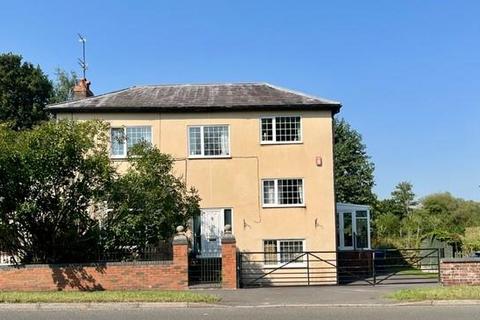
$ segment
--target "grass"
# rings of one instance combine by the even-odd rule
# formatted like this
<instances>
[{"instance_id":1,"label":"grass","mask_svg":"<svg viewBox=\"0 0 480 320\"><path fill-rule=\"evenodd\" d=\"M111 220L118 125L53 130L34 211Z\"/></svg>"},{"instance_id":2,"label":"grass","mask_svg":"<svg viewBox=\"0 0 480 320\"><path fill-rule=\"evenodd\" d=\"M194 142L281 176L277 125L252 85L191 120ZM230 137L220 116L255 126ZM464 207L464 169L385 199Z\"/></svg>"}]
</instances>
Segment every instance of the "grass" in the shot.
<instances>
[{"instance_id":1,"label":"grass","mask_svg":"<svg viewBox=\"0 0 480 320\"><path fill-rule=\"evenodd\" d=\"M426 272L422 270L414 268L409 268L411 269L406 269L398 271L397 274L400 275L407 275L418 276L424 278L438 278L438 273L436 272Z\"/></svg>"},{"instance_id":2,"label":"grass","mask_svg":"<svg viewBox=\"0 0 480 320\"><path fill-rule=\"evenodd\" d=\"M106 291L78 292L74 291L70 292L62 291L54 292L0 292L0 303L37 303L41 302L48 303L69 303L110 302L184 302L207 303L213 303L218 302L220 298L213 295L196 293L187 291Z\"/></svg>"},{"instance_id":3,"label":"grass","mask_svg":"<svg viewBox=\"0 0 480 320\"><path fill-rule=\"evenodd\" d=\"M480 286L453 286L449 287L429 287L425 288L405 289L400 290L396 291L386 297L396 300L403 301L412 301L435 300L480 300Z\"/></svg>"}]
</instances>

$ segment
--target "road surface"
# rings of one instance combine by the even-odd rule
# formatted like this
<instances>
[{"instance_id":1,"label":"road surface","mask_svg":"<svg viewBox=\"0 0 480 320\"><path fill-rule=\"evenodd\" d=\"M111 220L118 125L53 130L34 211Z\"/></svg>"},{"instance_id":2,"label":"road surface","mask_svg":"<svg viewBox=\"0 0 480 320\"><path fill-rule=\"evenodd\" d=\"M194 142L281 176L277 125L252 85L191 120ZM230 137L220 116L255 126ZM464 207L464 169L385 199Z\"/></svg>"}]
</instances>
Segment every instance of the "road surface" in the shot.
<instances>
[{"instance_id":1,"label":"road surface","mask_svg":"<svg viewBox=\"0 0 480 320\"><path fill-rule=\"evenodd\" d=\"M447 320L480 319L480 305L470 306L460 305L458 306L386 306L364 307L256 307L174 308L136 308L123 309L107 308L91 310L83 308L60 310L62 309L36 310L0 309L0 319L5 320L55 320L59 319L86 320L134 320L138 319L147 320L167 319L171 320L214 319L223 320L227 319L232 320L311 320L315 319L356 320Z\"/></svg>"}]
</instances>

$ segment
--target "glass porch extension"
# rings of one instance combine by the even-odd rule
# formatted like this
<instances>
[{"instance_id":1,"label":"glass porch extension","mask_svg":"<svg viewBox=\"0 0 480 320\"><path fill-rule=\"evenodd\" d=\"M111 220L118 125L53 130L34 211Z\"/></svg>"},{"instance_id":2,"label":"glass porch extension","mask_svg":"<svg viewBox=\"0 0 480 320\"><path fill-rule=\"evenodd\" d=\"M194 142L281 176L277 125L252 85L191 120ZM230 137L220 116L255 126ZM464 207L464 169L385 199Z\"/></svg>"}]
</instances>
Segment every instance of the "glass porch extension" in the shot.
<instances>
[{"instance_id":1,"label":"glass porch extension","mask_svg":"<svg viewBox=\"0 0 480 320\"><path fill-rule=\"evenodd\" d=\"M336 219L337 243L339 250L354 250L371 249L371 244L370 213L370 206L345 203L337 203L337 215Z\"/></svg>"}]
</instances>

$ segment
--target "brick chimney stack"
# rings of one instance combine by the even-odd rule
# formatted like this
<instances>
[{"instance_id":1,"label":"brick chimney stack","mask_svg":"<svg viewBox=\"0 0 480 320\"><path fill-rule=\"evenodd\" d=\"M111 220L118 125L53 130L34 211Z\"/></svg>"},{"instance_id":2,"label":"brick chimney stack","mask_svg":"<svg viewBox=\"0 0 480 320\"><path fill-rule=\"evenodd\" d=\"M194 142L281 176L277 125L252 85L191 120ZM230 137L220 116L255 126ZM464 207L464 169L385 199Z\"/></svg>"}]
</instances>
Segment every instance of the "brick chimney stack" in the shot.
<instances>
[{"instance_id":1,"label":"brick chimney stack","mask_svg":"<svg viewBox=\"0 0 480 320\"><path fill-rule=\"evenodd\" d=\"M80 79L73 89L73 99L76 100L82 99L93 96L94 95L92 91L90 89L90 83L91 82L84 78Z\"/></svg>"}]
</instances>

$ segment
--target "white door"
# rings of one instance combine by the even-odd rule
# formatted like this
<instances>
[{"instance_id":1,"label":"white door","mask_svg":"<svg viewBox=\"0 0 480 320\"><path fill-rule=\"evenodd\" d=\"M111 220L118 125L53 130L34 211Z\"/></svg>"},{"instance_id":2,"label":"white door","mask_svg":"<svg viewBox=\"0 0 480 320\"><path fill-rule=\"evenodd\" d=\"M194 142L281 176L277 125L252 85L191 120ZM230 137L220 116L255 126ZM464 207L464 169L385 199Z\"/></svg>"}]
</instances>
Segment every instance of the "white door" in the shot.
<instances>
[{"instance_id":1,"label":"white door","mask_svg":"<svg viewBox=\"0 0 480 320\"><path fill-rule=\"evenodd\" d=\"M201 256L206 257L221 257L221 238L223 233L224 223L224 216L223 209L201 209Z\"/></svg>"}]
</instances>

